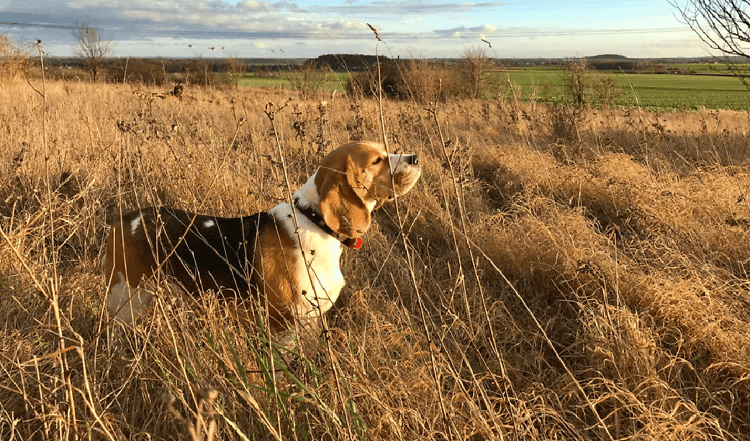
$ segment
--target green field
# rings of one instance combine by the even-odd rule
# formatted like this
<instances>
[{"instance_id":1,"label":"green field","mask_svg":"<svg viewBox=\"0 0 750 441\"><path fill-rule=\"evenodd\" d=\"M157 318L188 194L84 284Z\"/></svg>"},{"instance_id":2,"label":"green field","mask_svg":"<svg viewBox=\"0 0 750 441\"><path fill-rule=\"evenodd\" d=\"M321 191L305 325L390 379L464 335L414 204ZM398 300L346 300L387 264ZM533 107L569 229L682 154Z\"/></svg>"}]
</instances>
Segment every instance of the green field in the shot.
<instances>
[{"instance_id":1,"label":"green field","mask_svg":"<svg viewBox=\"0 0 750 441\"><path fill-rule=\"evenodd\" d=\"M730 74L732 72L726 64L722 63L677 63L673 64L667 64L663 66L668 69L678 69L682 72L688 73L711 74L709 73L720 74ZM750 64L735 64L734 68L742 72L746 72L750 68Z\"/></svg>"},{"instance_id":2,"label":"green field","mask_svg":"<svg viewBox=\"0 0 750 441\"><path fill-rule=\"evenodd\" d=\"M611 75L623 92L614 104L621 107L660 111L709 109L750 110L750 93L738 78L733 76L617 73L610 74L590 72L591 80L603 75ZM562 89L563 71L555 67L536 67L507 70L498 70L488 73L485 78L487 97L509 96L508 77L523 101L558 102L565 102ZM275 72L264 76L254 73L245 74L239 82L240 86L259 88L335 90L343 94L350 73L328 73L319 78L312 78L306 83L300 72ZM693 71L705 74L715 72L727 73L727 66L710 64L682 64L668 67L678 67L683 71Z\"/></svg>"},{"instance_id":3,"label":"green field","mask_svg":"<svg viewBox=\"0 0 750 441\"><path fill-rule=\"evenodd\" d=\"M698 109L702 107L712 109L750 110L750 93L738 78L731 76L668 75L648 74L621 74L616 76L619 85L623 88L624 92L618 104L628 107L635 107L639 105L644 108L656 110L667 109Z\"/></svg>"},{"instance_id":4,"label":"green field","mask_svg":"<svg viewBox=\"0 0 750 441\"><path fill-rule=\"evenodd\" d=\"M242 86L256 88L299 89L305 82L300 73L296 72L280 72L270 74L266 76L262 76L256 73L247 73L240 80L238 85ZM317 89L331 91L335 90L343 94L345 86L349 79L349 73L326 73L323 78L314 78L309 81Z\"/></svg>"},{"instance_id":5,"label":"green field","mask_svg":"<svg viewBox=\"0 0 750 441\"><path fill-rule=\"evenodd\" d=\"M623 92L615 105L625 107L639 107L650 110L696 110L702 107L712 109L750 110L750 93L738 78L731 76L685 75L665 74L639 74L619 73L611 74ZM519 70L492 72L490 81L499 85L495 87L507 89L507 77L512 84L520 89L522 99L526 101L538 100L543 101L563 102L562 85L563 74L561 70L541 69L525 69ZM598 73L591 73L592 78L608 74Z\"/></svg>"}]
</instances>

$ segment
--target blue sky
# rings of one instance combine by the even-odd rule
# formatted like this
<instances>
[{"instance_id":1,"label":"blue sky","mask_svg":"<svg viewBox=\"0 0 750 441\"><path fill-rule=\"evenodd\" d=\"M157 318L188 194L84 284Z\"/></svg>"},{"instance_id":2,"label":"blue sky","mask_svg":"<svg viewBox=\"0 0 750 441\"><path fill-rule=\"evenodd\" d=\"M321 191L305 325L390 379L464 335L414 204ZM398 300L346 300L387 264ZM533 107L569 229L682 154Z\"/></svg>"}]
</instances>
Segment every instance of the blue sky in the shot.
<instances>
[{"instance_id":1,"label":"blue sky","mask_svg":"<svg viewBox=\"0 0 750 441\"><path fill-rule=\"evenodd\" d=\"M71 29L85 22L99 28L104 38L115 42L114 56L208 57L313 57L329 53L357 53L407 57L456 57L468 49L484 48L488 56L501 58L524 57L573 57L612 53L635 57L671 57L704 56L708 54L700 40L674 16L675 10L666 0L604 1L578 0L563 1L531 0L382 0L153 0L44 0L0 1L0 22L22 25L0 24L0 30L19 40L31 41L42 40L44 49L49 55L63 56L72 55L74 40ZM368 22L377 29L384 42L378 43L368 27Z\"/></svg>"}]
</instances>

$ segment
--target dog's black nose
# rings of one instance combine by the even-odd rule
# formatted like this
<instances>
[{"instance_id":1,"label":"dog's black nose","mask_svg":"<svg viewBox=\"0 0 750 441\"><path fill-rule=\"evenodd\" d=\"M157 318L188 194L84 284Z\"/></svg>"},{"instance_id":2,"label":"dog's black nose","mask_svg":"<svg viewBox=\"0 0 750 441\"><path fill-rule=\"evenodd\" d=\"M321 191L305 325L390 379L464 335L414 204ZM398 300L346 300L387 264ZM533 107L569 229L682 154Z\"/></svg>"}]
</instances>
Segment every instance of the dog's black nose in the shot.
<instances>
[{"instance_id":1,"label":"dog's black nose","mask_svg":"<svg viewBox=\"0 0 750 441\"><path fill-rule=\"evenodd\" d=\"M418 165L419 163L418 155L414 154L412 155L407 155L405 158L407 164L412 165Z\"/></svg>"}]
</instances>

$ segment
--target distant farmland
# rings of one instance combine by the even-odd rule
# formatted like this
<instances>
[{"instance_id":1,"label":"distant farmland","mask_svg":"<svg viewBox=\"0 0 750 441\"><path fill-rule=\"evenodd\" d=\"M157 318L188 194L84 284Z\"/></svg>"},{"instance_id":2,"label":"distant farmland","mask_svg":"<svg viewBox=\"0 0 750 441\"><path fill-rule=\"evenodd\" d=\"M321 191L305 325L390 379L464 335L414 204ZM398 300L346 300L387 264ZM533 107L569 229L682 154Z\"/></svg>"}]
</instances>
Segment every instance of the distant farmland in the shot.
<instances>
[{"instance_id":1,"label":"distant farmland","mask_svg":"<svg viewBox=\"0 0 750 441\"><path fill-rule=\"evenodd\" d=\"M236 84L240 86L256 88L318 91L344 93L350 78L350 71L358 73L375 68L375 60L367 56L359 55L340 59L341 56L329 56L324 60L282 59L239 59L241 71L232 71L232 61L227 59L115 59L110 62L102 75L106 82L120 82L127 76L127 82L137 84L163 85L183 82L197 84ZM612 106L623 108L639 108L652 111L673 111L709 109L750 111L750 92L725 64L702 62L685 63L632 61L634 70L622 71L591 70L587 75L592 82L606 75L612 76L621 92ZM571 104L563 95L564 66L568 60L530 60L495 60L501 67L484 74L482 97L488 99L511 99L514 91L522 101L563 104ZM49 61L47 76L51 79L86 79L89 75L77 59L58 59ZM383 68L396 61L401 69L409 70L411 63L416 62L452 72L460 71L461 59L423 60L393 60L381 58ZM734 64L742 72L750 72L750 64ZM429 74L425 71L416 76L425 79L436 73ZM332 65L331 57L340 64ZM459 80L458 87L467 86Z\"/></svg>"},{"instance_id":2,"label":"distant farmland","mask_svg":"<svg viewBox=\"0 0 750 441\"><path fill-rule=\"evenodd\" d=\"M612 75L624 92L616 102L616 106L632 108L640 107L647 110L661 111L678 110L697 110L702 107L709 109L750 110L750 94L740 80L734 76L657 74L617 73ZM540 68L525 69L492 72L493 82L502 84L503 80L507 85L507 77L515 87L520 86L521 98L525 101L536 100L562 102L562 71L558 69ZM682 65L683 69L694 69L698 72L709 73L707 65L690 64ZM607 75L603 73L591 72L590 76ZM728 73L724 66L723 73Z\"/></svg>"},{"instance_id":3,"label":"distant farmland","mask_svg":"<svg viewBox=\"0 0 750 441\"><path fill-rule=\"evenodd\" d=\"M615 103L615 107L638 108L655 111L696 110L702 109L750 110L750 93L738 78L732 75L725 65L703 64L674 64L666 67L695 74L605 73L593 71L589 74L592 78L604 75L611 75L623 91ZM498 69L485 75L485 96L507 99L511 96L508 78L522 101L564 103L562 87L563 71L558 67L543 67ZM248 73L239 81L239 85L247 87L296 89L300 73L287 71L266 74ZM349 78L349 72L339 73L329 73L319 86L323 90L342 93Z\"/></svg>"},{"instance_id":4,"label":"distant farmland","mask_svg":"<svg viewBox=\"0 0 750 441\"><path fill-rule=\"evenodd\" d=\"M300 79L302 75L297 72L284 72L282 73L269 73L265 74L251 73L245 74L238 84L241 86L259 88L279 88L296 89L295 84L295 79ZM326 74L321 83L321 89L329 91L335 90L340 93L344 91L345 86L349 79L349 73L335 73L331 72Z\"/></svg>"}]
</instances>

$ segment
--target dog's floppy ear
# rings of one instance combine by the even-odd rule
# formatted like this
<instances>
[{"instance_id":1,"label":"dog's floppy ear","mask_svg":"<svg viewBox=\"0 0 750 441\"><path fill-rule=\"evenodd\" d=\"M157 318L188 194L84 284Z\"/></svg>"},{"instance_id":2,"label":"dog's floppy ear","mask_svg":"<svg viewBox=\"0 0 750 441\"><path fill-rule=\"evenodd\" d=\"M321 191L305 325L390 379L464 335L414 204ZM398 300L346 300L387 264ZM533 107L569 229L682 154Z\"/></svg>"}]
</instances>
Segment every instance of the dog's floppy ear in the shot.
<instances>
[{"instance_id":1,"label":"dog's floppy ear","mask_svg":"<svg viewBox=\"0 0 750 441\"><path fill-rule=\"evenodd\" d=\"M366 183L361 181L367 178L366 173L359 173L358 169L347 155L339 160L323 165L318 169L315 182L317 186L320 198L320 211L327 225L333 230L342 235L354 238L362 236L370 226L370 213L363 200L354 189L362 189Z\"/></svg>"}]
</instances>

